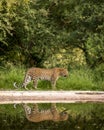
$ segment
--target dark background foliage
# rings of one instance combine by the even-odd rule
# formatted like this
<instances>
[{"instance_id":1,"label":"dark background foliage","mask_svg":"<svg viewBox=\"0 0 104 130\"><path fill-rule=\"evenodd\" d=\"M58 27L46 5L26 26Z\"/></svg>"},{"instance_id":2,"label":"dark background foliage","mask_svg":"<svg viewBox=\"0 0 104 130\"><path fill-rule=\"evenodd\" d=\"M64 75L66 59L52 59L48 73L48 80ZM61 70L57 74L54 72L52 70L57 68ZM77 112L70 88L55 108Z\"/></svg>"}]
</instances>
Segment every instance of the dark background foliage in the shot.
<instances>
[{"instance_id":1,"label":"dark background foliage","mask_svg":"<svg viewBox=\"0 0 104 130\"><path fill-rule=\"evenodd\" d=\"M11 62L14 64L22 64L30 66L43 66L44 61L48 58L52 57L52 55L60 52L63 48L67 50L67 56L73 48L78 48L83 51L83 52L87 65L91 67L94 67L104 62L104 4L103 0L75 0L48 0L50 1L44 0L45 1L37 0L19 0L9 1L5 0L1 0L0 3L0 60L2 65L5 62Z\"/></svg>"}]
</instances>

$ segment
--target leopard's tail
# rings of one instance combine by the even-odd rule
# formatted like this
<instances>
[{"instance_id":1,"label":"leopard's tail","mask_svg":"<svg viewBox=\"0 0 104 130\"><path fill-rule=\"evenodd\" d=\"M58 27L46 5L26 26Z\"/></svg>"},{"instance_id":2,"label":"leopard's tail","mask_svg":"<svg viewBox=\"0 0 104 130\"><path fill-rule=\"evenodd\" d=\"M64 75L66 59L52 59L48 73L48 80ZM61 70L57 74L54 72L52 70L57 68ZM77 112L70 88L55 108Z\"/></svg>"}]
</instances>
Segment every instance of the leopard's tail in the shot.
<instances>
[{"instance_id":1,"label":"leopard's tail","mask_svg":"<svg viewBox=\"0 0 104 130\"><path fill-rule=\"evenodd\" d=\"M24 87L24 83L20 84L17 84L15 81L13 84L14 88L18 89L21 88L25 88L27 91L28 89L25 85Z\"/></svg>"},{"instance_id":2,"label":"leopard's tail","mask_svg":"<svg viewBox=\"0 0 104 130\"><path fill-rule=\"evenodd\" d=\"M16 88L17 89L22 87L22 85L17 85L17 83L15 81L13 84L14 88Z\"/></svg>"},{"instance_id":3,"label":"leopard's tail","mask_svg":"<svg viewBox=\"0 0 104 130\"><path fill-rule=\"evenodd\" d=\"M17 107L17 105L23 105L21 106L25 105L22 103L17 104L19 103L15 103L13 106L15 110Z\"/></svg>"}]
</instances>

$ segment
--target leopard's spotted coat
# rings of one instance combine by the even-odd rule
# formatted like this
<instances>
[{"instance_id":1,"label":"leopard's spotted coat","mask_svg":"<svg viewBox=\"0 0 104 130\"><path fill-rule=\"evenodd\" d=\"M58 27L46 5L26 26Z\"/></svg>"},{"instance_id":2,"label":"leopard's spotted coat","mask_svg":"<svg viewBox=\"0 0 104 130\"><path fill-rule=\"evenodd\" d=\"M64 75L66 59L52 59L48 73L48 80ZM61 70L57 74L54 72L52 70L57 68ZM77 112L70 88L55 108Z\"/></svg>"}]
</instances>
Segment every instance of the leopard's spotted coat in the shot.
<instances>
[{"instance_id":1,"label":"leopard's spotted coat","mask_svg":"<svg viewBox=\"0 0 104 130\"><path fill-rule=\"evenodd\" d=\"M25 75L24 80L22 86L23 87L26 89L27 89L26 86L32 81L33 81L34 87L36 90L38 83L38 81L41 80L47 80L51 82L51 85L53 89L55 89L56 83L56 82L60 76L65 77L69 76L68 75L68 70L64 68L54 68L50 69L36 68L32 68L28 69Z\"/></svg>"},{"instance_id":2,"label":"leopard's spotted coat","mask_svg":"<svg viewBox=\"0 0 104 130\"><path fill-rule=\"evenodd\" d=\"M29 121L34 122L39 122L47 120L51 120L55 122L60 121L64 121L68 119L68 114L65 110L61 112L58 111L56 107L56 104L52 104L51 108L47 110L40 110L39 112L38 106L39 105L35 104L33 109L31 109L28 105L24 104L23 103L23 107L25 111L26 117Z\"/></svg>"}]
</instances>

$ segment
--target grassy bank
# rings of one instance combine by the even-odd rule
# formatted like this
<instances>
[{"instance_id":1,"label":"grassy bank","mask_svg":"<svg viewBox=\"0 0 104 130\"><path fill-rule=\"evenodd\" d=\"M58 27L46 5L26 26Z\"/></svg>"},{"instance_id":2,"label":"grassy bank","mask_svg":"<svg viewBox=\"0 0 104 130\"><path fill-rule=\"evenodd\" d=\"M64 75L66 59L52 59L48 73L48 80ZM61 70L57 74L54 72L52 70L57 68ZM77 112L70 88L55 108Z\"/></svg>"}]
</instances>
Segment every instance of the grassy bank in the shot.
<instances>
[{"instance_id":1,"label":"grassy bank","mask_svg":"<svg viewBox=\"0 0 104 130\"><path fill-rule=\"evenodd\" d=\"M61 77L57 82L56 86L58 90L102 90L103 92L104 88L104 73L103 69L100 70L100 72L98 68L97 68L94 70L89 69L85 67L86 68L80 68L69 70L69 77L67 78L63 78ZM26 70L22 67L12 67L8 69L6 68L1 68L0 71L0 80L1 78L0 85L0 89L5 90L16 89L13 87L13 83L16 82L18 83L16 84L21 84L23 80L25 73ZM51 88L51 86L49 82L47 81L39 81L38 86L38 90L50 90ZM31 82L28 86L29 89L33 89L34 91L33 85Z\"/></svg>"},{"instance_id":2,"label":"grassy bank","mask_svg":"<svg viewBox=\"0 0 104 130\"><path fill-rule=\"evenodd\" d=\"M95 70L92 70L85 67L86 68L78 68L69 70L69 77L67 78L62 78L62 77L58 79L56 86L58 91L59 90L94 90L103 91L104 89L104 79L103 72L102 74L103 69L102 67L98 68L95 68ZM22 82L23 81L26 69L23 68L25 67L13 67L13 66L9 68L1 68L0 71L0 80L1 78L0 85L0 90L16 90L13 85L14 81L15 83L16 81L19 86ZM93 104L83 104L85 105L79 104L64 104L65 109L67 107L72 113L74 112L75 114L75 112L79 114L79 113L83 113L83 115L85 110L86 112L86 113L92 109L93 109ZM38 90L51 90L51 86L50 82L46 81L39 81L38 86ZM28 85L29 91L30 89L34 90L33 85L33 83L31 83ZM5 104L4 107L2 110L6 111ZM24 88L20 88L17 90L24 90ZM60 109L61 107L62 109L63 105L59 105ZM12 111L11 115L13 113ZM14 108L9 108L12 109ZM101 73L100 71L101 69ZM14 113L15 115L15 112Z\"/></svg>"}]
</instances>

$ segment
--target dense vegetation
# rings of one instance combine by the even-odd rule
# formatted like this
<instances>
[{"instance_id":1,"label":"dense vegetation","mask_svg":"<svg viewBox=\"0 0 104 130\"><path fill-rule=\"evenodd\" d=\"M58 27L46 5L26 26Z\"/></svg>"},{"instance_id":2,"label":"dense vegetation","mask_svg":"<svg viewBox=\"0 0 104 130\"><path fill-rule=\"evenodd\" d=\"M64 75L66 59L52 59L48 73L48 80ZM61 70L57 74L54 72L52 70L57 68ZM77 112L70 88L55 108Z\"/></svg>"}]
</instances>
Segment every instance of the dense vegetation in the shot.
<instances>
[{"instance_id":1,"label":"dense vegetation","mask_svg":"<svg viewBox=\"0 0 104 130\"><path fill-rule=\"evenodd\" d=\"M16 82L19 84L22 82L26 68L33 66L49 68L57 66L62 67L68 68L69 72L69 77L65 79L66 78L60 78L57 83L57 90L99 90L104 91L104 0L0 0L0 90L13 90L13 83ZM0 105L0 129L2 130L8 129L12 130L21 129L34 129L38 130L43 129L51 130L55 129L64 130L64 129L69 130L104 130L104 104L59 104L58 107L59 109L63 109L64 107L69 109L69 117L68 121L61 123L62 122L56 123L50 122L34 123L28 122L25 118L23 110L20 105L15 111L12 105ZM43 81L38 84L38 90L50 90L51 88L50 83ZM33 90L32 83L27 87ZM44 104L40 106L43 108ZM48 105L45 106L48 107Z\"/></svg>"},{"instance_id":2,"label":"dense vegetation","mask_svg":"<svg viewBox=\"0 0 104 130\"><path fill-rule=\"evenodd\" d=\"M43 0L45 1L37 0L30 0L32 1L26 0L1 0L0 3L0 60L0 64L4 66L8 62L15 64L23 64L29 66L43 66L45 61L49 58L53 56L53 54L61 53L60 51L64 48L67 52L70 56L74 48L80 49L83 53L85 60L86 64L91 67L94 67L104 62L104 8L104 4L103 0L64 0L66 1L60 0L61 1L55 0ZM67 64L73 63L70 58Z\"/></svg>"}]
</instances>

